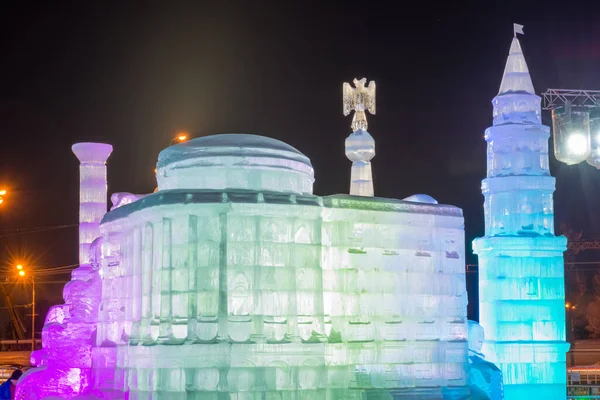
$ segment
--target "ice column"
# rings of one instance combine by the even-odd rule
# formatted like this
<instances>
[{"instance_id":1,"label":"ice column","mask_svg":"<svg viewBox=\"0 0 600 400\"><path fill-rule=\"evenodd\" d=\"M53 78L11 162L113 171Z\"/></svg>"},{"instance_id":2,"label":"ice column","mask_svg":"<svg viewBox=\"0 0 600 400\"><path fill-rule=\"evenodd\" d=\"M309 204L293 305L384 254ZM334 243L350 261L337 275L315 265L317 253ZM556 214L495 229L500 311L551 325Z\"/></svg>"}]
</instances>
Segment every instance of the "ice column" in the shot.
<instances>
[{"instance_id":1,"label":"ice column","mask_svg":"<svg viewBox=\"0 0 600 400\"><path fill-rule=\"evenodd\" d=\"M548 156L549 128L541 124L540 98L535 93L519 41L513 38L499 93L493 100L493 126L486 130L487 152L487 176L481 184L484 196L485 236L474 241L474 251L479 257L479 286L480 322L487 333L483 351L489 361L497 365L503 372L505 400L528 399L533 395L545 400L566 398L566 352L569 346L565 341L564 274L563 253L566 249L566 238L554 236L553 195L556 180L550 175Z\"/></svg>"},{"instance_id":2,"label":"ice column","mask_svg":"<svg viewBox=\"0 0 600 400\"><path fill-rule=\"evenodd\" d=\"M79 230L79 263L82 265L88 263L88 253L90 245L100 234L99 228L100 222L107 210L107 186L106 161L110 155L113 149L111 145L100 143L77 143L72 146L72 151L76 155L80 162L80 191Z\"/></svg>"},{"instance_id":3,"label":"ice column","mask_svg":"<svg viewBox=\"0 0 600 400\"><path fill-rule=\"evenodd\" d=\"M348 159L352 161L350 195L373 197L374 193L371 165L370 161L375 155L375 142L371 135L366 130L358 129L348 137L345 142L345 152Z\"/></svg>"}]
</instances>

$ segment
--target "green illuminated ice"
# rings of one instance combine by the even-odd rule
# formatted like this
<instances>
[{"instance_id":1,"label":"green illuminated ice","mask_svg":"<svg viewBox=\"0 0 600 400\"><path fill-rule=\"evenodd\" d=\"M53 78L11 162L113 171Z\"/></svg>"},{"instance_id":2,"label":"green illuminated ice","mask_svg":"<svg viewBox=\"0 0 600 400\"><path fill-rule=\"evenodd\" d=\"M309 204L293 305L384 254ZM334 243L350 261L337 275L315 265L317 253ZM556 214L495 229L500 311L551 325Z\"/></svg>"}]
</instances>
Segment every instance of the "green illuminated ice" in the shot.
<instances>
[{"instance_id":1,"label":"green illuminated ice","mask_svg":"<svg viewBox=\"0 0 600 400\"><path fill-rule=\"evenodd\" d=\"M158 156L158 192L129 201L107 213L102 222L103 285L97 336L97 359L116 360L116 366L107 361L105 369L116 368L115 381L96 382L96 387L129 392L129 399L313 399L414 398L461 398L466 397L467 335L463 216L461 210L421 195L402 200L344 195L321 197L312 194L313 170L309 159L293 147L273 139L252 135L218 135L196 139L167 148Z\"/></svg>"}]
</instances>

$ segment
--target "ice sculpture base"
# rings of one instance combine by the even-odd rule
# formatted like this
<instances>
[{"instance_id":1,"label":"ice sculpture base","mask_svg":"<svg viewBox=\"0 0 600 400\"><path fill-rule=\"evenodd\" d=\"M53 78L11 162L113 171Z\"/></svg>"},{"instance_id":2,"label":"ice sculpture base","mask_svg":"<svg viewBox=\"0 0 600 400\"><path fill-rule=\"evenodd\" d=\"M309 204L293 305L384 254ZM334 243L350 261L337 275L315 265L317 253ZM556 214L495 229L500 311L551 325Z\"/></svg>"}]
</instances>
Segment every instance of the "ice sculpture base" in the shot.
<instances>
[{"instance_id":1,"label":"ice sculpture base","mask_svg":"<svg viewBox=\"0 0 600 400\"><path fill-rule=\"evenodd\" d=\"M473 247L480 260L479 284L480 288L480 323L486 330L486 340L482 350L489 360L501 369L504 379L505 398L510 400L529 399L532 394L544 399L566 399L566 355L569 345L565 340L564 273L563 253L566 248L566 237L521 237L517 236L485 237L473 241Z\"/></svg>"},{"instance_id":2,"label":"ice sculpture base","mask_svg":"<svg viewBox=\"0 0 600 400\"><path fill-rule=\"evenodd\" d=\"M566 395L566 380L564 383L550 384L535 384L513 385L507 385L504 389L505 399L514 400L531 400L533 396L535 399L552 400L564 400ZM566 379L566 370L564 374Z\"/></svg>"}]
</instances>

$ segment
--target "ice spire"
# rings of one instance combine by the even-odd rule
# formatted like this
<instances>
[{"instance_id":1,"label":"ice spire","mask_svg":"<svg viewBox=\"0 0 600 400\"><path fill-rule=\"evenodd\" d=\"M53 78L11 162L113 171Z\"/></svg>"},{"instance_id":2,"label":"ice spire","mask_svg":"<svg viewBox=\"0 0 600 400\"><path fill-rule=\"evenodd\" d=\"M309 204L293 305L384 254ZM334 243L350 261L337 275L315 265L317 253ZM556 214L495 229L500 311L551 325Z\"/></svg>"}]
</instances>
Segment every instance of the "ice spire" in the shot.
<instances>
[{"instance_id":1,"label":"ice spire","mask_svg":"<svg viewBox=\"0 0 600 400\"><path fill-rule=\"evenodd\" d=\"M530 74L522 50L519 40L515 37L514 37L511 44L499 92L499 95L511 92L525 92L533 94L535 93Z\"/></svg>"},{"instance_id":2,"label":"ice spire","mask_svg":"<svg viewBox=\"0 0 600 400\"><path fill-rule=\"evenodd\" d=\"M502 79L498 95L492 101L493 105L494 125L513 124L541 124L541 99L535 93L528 67L523 54L519 40L514 36L511 44Z\"/></svg>"}]
</instances>

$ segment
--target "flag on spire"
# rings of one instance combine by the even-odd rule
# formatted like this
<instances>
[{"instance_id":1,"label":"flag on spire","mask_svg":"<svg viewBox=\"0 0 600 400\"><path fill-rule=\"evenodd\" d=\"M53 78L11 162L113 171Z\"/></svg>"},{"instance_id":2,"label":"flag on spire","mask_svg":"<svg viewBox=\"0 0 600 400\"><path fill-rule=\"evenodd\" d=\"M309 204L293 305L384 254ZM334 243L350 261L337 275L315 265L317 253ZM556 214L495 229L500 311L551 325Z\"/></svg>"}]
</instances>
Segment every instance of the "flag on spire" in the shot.
<instances>
[{"instance_id":1,"label":"flag on spire","mask_svg":"<svg viewBox=\"0 0 600 400\"><path fill-rule=\"evenodd\" d=\"M514 38L515 37L519 34L523 35L524 34L523 30L524 26L519 24L513 23Z\"/></svg>"}]
</instances>

